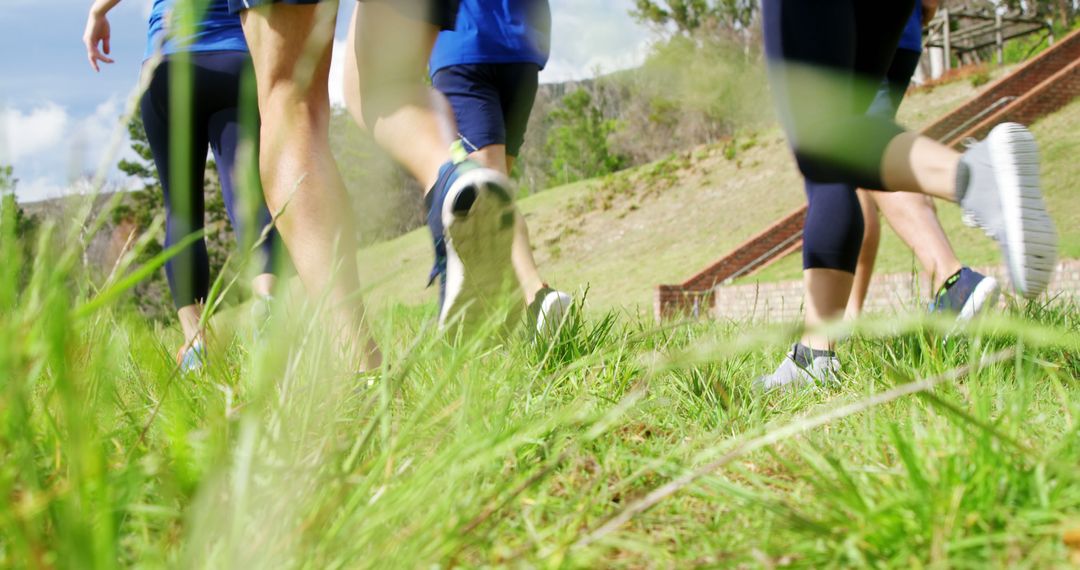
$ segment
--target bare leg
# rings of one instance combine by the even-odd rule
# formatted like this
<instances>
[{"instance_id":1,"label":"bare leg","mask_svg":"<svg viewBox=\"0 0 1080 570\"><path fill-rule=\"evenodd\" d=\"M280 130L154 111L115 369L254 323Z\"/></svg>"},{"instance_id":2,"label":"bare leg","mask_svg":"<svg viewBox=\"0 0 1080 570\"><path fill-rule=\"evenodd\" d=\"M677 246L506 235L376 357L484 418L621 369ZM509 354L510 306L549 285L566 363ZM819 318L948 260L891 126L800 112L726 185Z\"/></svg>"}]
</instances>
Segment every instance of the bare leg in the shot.
<instances>
[{"instance_id":1,"label":"bare leg","mask_svg":"<svg viewBox=\"0 0 1080 570\"><path fill-rule=\"evenodd\" d=\"M871 192L876 203L890 225L917 256L924 270L930 273L932 286L935 291L944 285L945 280L961 269L962 265L958 259L937 217L933 202L928 197L905 193Z\"/></svg>"},{"instance_id":2,"label":"bare leg","mask_svg":"<svg viewBox=\"0 0 1080 570\"><path fill-rule=\"evenodd\" d=\"M834 340L823 334L815 331L815 329L842 316L848 301L855 275L844 271L816 268L804 270L805 308L805 323L807 331L803 336L800 342L809 348L821 350L832 350Z\"/></svg>"},{"instance_id":3,"label":"bare leg","mask_svg":"<svg viewBox=\"0 0 1080 570\"><path fill-rule=\"evenodd\" d=\"M177 310L178 317L184 336L185 341L183 347L185 349L193 345L197 342L204 342L204 332L201 326L202 308L202 304L195 304L182 307Z\"/></svg>"},{"instance_id":4,"label":"bare leg","mask_svg":"<svg viewBox=\"0 0 1080 570\"><path fill-rule=\"evenodd\" d=\"M881 165L881 177L886 189L895 191L914 192L925 194L952 202L957 202L955 186L960 153L931 139L914 133L906 132L894 137L886 148Z\"/></svg>"},{"instance_id":5,"label":"bare leg","mask_svg":"<svg viewBox=\"0 0 1080 570\"><path fill-rule=\"evenodd\" d=\"M277 227L303 283L311 296L327 292L333 307L332 318L347 354L356 354L358 369L365 370L380 365L381 356L364 323L364 309L357 295L359 286L355 254L357 248L352 230L351 207L329 146L329 126L330 108L327 87L335 15L323 10L336 8L336 3L314 5L292 5L278 4L243 12L243 24L254 62L262 120L260 168L268 206L272 213L286 212L277 220Z\"/></svg>"},{"instance_id":6,"label":"bare leg","mask_svg":"<svg viewBox=\"0 0 1080 570\"><path fill-rule=\"evenodd\" d=\"M850 319L858 317L861 313L869 289L880 241L880 224L877 208L871 192L860 189L857 192L864 219L864 234L851 292L849 297L845 314L846 318Z\"/></svg>"},{"instance_id":7,"label":"bare leg","mask_svg":"<svg viewBox=\"0 0 1080 570\"><path fill-rule=\"evenodd\" d=\"M512 257L512 262L524 295L526 304L532 303L536 295L544 286L544 282L540 275L533 255L527 226L523 216L518 212L516 220ZM500 171L507 175L512 169L514 157L506 155L505 145L489 145L470 154L471 158L485 167Z\"/></svg>"},{"instance_id":8,"label":"bare leg","mask_svg":"<svg viewBox=\"0 0 1080 570\"><path fill-rule=\"evenodd\" d=\"M358 3L350 28L348 42L354 49L348 51L345 67L345 86L347 107L357 122L371 130L377 142L418 180L426 191L436 183L439 168L450 159L450 146L456 136L456 126L449 105L441 94L427 86L421 79L438 33L437 26L403 17L391 6L381 3Z\"/></svg>"}]
</instances>

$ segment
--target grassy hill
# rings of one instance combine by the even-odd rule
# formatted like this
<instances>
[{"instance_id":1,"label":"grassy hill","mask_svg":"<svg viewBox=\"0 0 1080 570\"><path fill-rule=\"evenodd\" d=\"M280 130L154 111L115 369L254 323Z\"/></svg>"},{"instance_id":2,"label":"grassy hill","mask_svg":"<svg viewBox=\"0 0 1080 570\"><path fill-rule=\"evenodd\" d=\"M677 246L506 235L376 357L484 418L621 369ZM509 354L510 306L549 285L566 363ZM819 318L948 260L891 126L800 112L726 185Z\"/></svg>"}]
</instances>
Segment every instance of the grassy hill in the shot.
<instances>
[{"instance_id":1,"label":"grassy hill","mask_svg":"<svg viewBox=\"0 0 1080 570\"><path fill-rule=\"evenodd\" d=\"M592 309L619 308L632 312L650 311L655 284L680 282L777 218L805 202L801 183L779 128L759 133L740 135L729 141L701 147L602 179L556 188L522 199L519 204L529 223L538 262L551 285L574 290L587 286ZM1080 123L1079 102L1032 126L1043 147L1045 192L1062 235L1063 256L1080 257L1080 236L1077 229L1080 199L1070 182L1080 179L1080 163L1074 159L1080 149L1080 134L1072 127ZM376 306L399 302L412 304L433 298L423 287L432 257L426 230L420 230L361 251L360 258L371 303ZM911 93L901 110L900 121L914 128L928 122L978 92L968 78ZM997 260L994 246L976 231L961 227L956 207L942 204L941 216L963 260L973 264L993 263ZM882 271L909 270L914 263L911 255L890 230L885 232L878 268ZM774 265L750 280L779 280L799 277L799 260L797 254Z\"/></svg>"}]
</instances>

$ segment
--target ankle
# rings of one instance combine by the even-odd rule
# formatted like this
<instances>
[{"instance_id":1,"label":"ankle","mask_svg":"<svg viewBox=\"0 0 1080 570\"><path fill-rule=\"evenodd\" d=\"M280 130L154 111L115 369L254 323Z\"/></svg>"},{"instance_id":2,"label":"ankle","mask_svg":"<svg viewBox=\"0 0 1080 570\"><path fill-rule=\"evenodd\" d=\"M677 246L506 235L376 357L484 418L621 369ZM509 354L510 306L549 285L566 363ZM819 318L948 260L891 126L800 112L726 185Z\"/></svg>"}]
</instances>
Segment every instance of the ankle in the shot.
<instances>
[{"instance_id":1,"label":"ankle","mask_svg":"<svg viewBox=\"0 0 1080 570\"><path fill-rule=\"evenodd\" d=\"M800 366L805 367L812 365L814 359L823 357L830 358L836 357L835 351L823 349L813 349L801 343L797 343L794 348L793 360Z\"/></svg>"},{"instance_id":2,"label":"ankle","mask_svg":"<svg viewBox=\"0 0 1080 570\"><path fill-rule=\"evenodd\" d=\"M938 269L935 274L935 279L933 283L933 292L936 294L941 291L946 290L959 279L963 267L958 265L956 266L950 266L945 270Z\"/></svg>"}]
</instances>

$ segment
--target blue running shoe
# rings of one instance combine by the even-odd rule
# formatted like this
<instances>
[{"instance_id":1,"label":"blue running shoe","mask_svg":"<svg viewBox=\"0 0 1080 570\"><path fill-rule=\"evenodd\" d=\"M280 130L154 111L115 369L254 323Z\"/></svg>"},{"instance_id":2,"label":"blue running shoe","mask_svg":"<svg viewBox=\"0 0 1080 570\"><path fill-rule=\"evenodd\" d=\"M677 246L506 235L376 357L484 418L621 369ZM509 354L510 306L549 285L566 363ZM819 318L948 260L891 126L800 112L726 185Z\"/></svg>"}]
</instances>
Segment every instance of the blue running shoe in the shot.
<instances>
[{"instance_id":1,"label":"blue running shoe","mask_svg":"<svg viewBox=\"0 0 1080 570\"><path fill-rule=\"evenodd\" d=\"M957 314L957 321L967 321L987 309L996 305L1000 292L1000 286L994 277L980 274L967 267L963 267L960 271L948 279L936 295L929 308L930 313L948 313Z\"/></svg>"},{"instance_id":2,"label":"blue running shoe","mask_svg":"<svg viewBox=\"0 0 1080 570\"><path fill-rule=\"evenodd\" d=\"M501 173L480 166L471 160L448 162L440 170L438 179L425 200L428 211L427 222L434 242L435 262L429 278L429 286L438 280L440 289L439 327L444 329L453 319L461 318L469 328L481 323L493 311L504 306L505 294L519 289L511 260L515 221L515 209L509 190L509 180Z\"/></svg>"}]
</instances>

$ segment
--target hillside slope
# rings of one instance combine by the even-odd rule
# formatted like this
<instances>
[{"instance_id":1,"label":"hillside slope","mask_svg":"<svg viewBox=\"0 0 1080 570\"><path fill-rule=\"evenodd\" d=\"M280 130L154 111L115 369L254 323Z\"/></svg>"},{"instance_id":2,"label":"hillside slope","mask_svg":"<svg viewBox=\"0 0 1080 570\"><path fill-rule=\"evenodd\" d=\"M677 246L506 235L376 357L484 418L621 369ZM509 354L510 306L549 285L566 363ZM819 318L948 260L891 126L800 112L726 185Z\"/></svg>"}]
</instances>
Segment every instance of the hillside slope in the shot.
<instances>
[{"instance_id":1,"label":"hillside slope","mask_svg":"<svg viewBox=\"0 0 1080 570\"><path fill-rule=\"evenodd\" d=\"M618 307L634 312L651 311L653 288L657 283L681 281L803 201L802 185L778 128L754 136L745 135L726 142L700 147L617 175L556 188L522 199L519 204L531 227L537 260L551 285L574 291L588 286L590 306L595 309ZM427 230L420 230L363 250L359 256L370 303L376 307L392 303L412 304L435 298L424 286L432 257ZM1064 255L1080 257L1075 219L1080 199L1071 190L1071 182L1080 179L1080 165L1074 159L1080 149L1080 103L1076 103L1034 126L1043 145L1047 194L1063 234ZM914 127L923 124L976 92L968 80L963 80L911 94L901 112L901 121ZM975 231L957 233L956 245L964 259L976 263L993 262L995 250ZM890 232L883 240L882 270L908 269L911 265L909 252L906 258ZM780 279L798 275L798 256L791 256L751 279ZM950 208L942 208L942 216L951 231L958 225L958 215Z\"/></svg>"}]
</instances>

